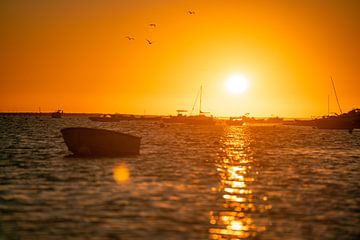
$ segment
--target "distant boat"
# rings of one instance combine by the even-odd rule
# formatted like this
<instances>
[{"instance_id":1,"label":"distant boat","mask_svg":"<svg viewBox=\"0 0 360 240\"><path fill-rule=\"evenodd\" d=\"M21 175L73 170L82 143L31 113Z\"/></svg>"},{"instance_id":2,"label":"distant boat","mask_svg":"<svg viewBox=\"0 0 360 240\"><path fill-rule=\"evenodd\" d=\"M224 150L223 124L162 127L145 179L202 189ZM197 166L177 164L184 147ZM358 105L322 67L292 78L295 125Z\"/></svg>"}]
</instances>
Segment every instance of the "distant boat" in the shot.
<instances>
[{"instance_id":1,"label":"distant boat","mask_svg":"<svg viewBox=\"0 0 360 240\"><path fill-rule=\"evenodd\" d=\"M214 118L203 115L187 116L181 116L177 115L179 116L174 116L164 117L162 120L166 123L179 123L183 124L200 125L213 125L216 123Z\"/></svg>"},{"instance_id":2,"label":"distant boat","mask_svg":"<svg viewBox=\"0 0 360 240\"><path fill-rule=\"evenodd\" d=\"M137 121L152 121L161 120L161 118L160 116L142 115L138 115L118 114L114 114L113 117L120 120Z\"/></svg>"},{"instance_id":3,"label":"distant boat","mask_svg":"<svg viewBox=\"0 0 360 240\"><path fill-rule=\"evenodd\" d=\"M290 120L286 121L283 122L284 125L297 126L310 126L314 127L315 125L315 120L313 119L309 120L295 119L291 121Z\"/></svg>"},{"instance_id":4,"label":"distant boat","mask_svg":"<svg viewBox=\"0 0 360 240\"><path fill-rule=\"evenodd\" d=\"M160 118L162 117L150 116L140 115L140 116L121 114L115 114L111 115L107 114L109 115L103 115L95 117L89 117L89 119L93 121L104 122L111 122L128 121L134 121L138 120L147 121L154 121L162 119Z\"/></svg>"},{"instance_id":5,"label":"distant boat","mask_svg":"<svg viewBox=\"0 0 360 240\"><path fill-rule=\"evenodd\" d=\"M356 128L360 128L360 109L357 108L352 110L347 113L344 113L340 115L321 117L323 118L314 119L315 125L317 128L322 129L346 129L350 131L351 131Z\"/></svg>"},{"instance_id":6,"label":"distant boat","mask_svg":"<svg viewBox=\"0 0 360 240\"><path fill-rule=\"evenodd\" d=\"M51 113L51 117L54 118L61 118L63 114L63 110L58 110L55 112Z\"/></svg>"},{"instance_id":7,"label":"distant boat","mask_svg":"<svg viewBox=\"0 0 360 240\"><path fill-rule=\"evenodd\" d=\"M91 121L104 122L118 122L121 120L117 118L112 116L113 115L100 115L102 116L88 117Z\"/></svg>"},{"instance_id":8,"label":"distant boat","mask_svg":"<svg viewBox=\"0 0 360 240\"><path fill-rule=\"evenodd\" d=\"M61 130L64 140L69 150L77 156L114 156L135 155L139 154L140 146L140 142L141 138L133 135L127 134L109 130L99 129L93 128L75 127L70 128L65 128Z\"/></svg>"},{"instance_id":9,"label":"distant boat","mask_svg":"<svg viewBox=\"0 0 360 240\"><path fill-rule=\"evenodd\" d=\"M230 117L229 120L226 121L227 126L228 125L235 126L241 126L245 123L244 122L242 117Z\"/></svg>"},{"instance_id":10,"label":"distant boat","mask_svg":"<svg viewBox=\"0 0 360 240\"><path fill-rule=\"evenodd\" d=\"M271 117L264 120L264 123L281 123L285 120L284 119L276 116L277 117Z\"/></svg>"},{"instance_id":11,"label":"distant boat","mask_svg":"<svg viewBox=\"0 0 360 240\"><path fill-rule=\"evenodd\" d=\"M167 123L180 123L196 125L213 125L216 123L215 119L211 116L207 116L208 112L203 112L202 109L202 84L200 87L199 95L197 96L192 110L194 110L195 105L198 97L200 94L199 103L199 114L197 115L192 115L188 116L184 114L184 113L188 112L184 110L177 110L178 114L177 116L172 116L163 118L163 121Z\"/></svg>"}]
</instances>

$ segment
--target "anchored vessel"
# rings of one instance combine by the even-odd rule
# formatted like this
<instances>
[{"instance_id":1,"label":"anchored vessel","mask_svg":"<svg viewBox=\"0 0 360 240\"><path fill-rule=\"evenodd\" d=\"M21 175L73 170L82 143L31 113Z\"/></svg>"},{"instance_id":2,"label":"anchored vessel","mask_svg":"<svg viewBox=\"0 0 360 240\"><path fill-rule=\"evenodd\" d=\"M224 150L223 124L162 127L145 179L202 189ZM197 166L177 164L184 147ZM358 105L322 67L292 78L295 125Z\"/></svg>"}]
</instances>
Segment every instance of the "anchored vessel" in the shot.
<instances>
[{"instance_id":1,"label":"anchored vessel","mask_svg":"<svg viewBox=\"0 0 360 240\"><path fill-rule=\"evenodd\" d=\"M51 113L51 117L54 118L61 118L63 113L63 110L59 110L61 109L57 110L56 112Z\"/></svg>"},{"instance_id":2,"label":"anchored vessel","mask_svg":"<svg viewBox=\"0 0 360 240\"><path fill-rule=\"evenodd\" d=\"M347 113L343 113L340 105L335 86L335 85L333 80L331 76L331 81L334 92L336 98L337 104L341 114L333 116L329 116L329 97L328 100L328 116L323 116L322 118L314 119L315 126L320 129L346 129L352 132L352 130L356 128L360 128L360 109L357 108L352 110Z\"/></svg>"},{"instance_id":3,"label":"anchored vessel","mask_svg":"<svg viewBox=\"0 0 360 240\"><path fill-rule=\"evenodd\" d=\"M320 129L347 129L351 131L356 128L360 128L360 109L354 109L346 113L344 113L340 115L323 117L324 118L315 119L315 126Z\"/></svg>"},{"instance_id":4,"label":"anchored vessel","mask_svg":"<svg viewBox=\"0 0 360 240\"><path fill-rule=\"evenodd\" d=\"M108 114L106 115L97 116L93 117L89 117L90 120L100 122L111 122L128 121L136 121L140 120L145 121L153 121L160 120L160 117L152 116L145 116L143 115L139 116L120 114L114 114L112 115Z\"/></svg>"},{"instance_id":5,"label":"anchored vessel","mask_svg":"<svg viewBox=\"0 0 360 240\"><path fill-rule=\"evenodd\" d=\"M120 120L120 119L115 117L112 115L106 114L108 115L104 115L96 116L88 117L91 121L104 122L119 122Z\"/></svg>"},{"instance_id":6,"label":"anchored vessel","mask_svg":"<svg viewBox=\"0 0 360 240\"><path fill-rule=\"evenodd\" d=\"M64 140L68 148L74 155L81 156L113 156L134 155L139 154L140 144L141 138L133 135L127 134L109 130L99 129L93 128L75 127L70 128L65 128L61 130Z\"/></svg>"},{"instance_id":7,"label":"anchored vessel","mask_svg":"<svg viewBox=\"0 0 360 240\"><path fill-rule=\"evenodd\" d=\"M202 84L200 87L199 95L196 97L194 105L192 110L194 110L195 105L197 101L198 96L200 95L199 102L199 114L197 115L192 115L188 116L184 114L187 111L183 110L177 110L178 114L177 116L172 116L165 118L163 118L163 121L169 123L181 123L197 125L214 125L215 123L215 119L211 116L207 116L208 112L203 112L202 109Z\"/></svg>"},{"instance_id":8,"label":"anchored vessel","mask_svg":"<svg viewBox=\"0 0 360 240\"><path fill-rule=\"evenodd\" d=\"M227 125L236 126L241 126L245 123L244 122L242 117L230 117L226 122Z\"/></svg>"}]
</instances>

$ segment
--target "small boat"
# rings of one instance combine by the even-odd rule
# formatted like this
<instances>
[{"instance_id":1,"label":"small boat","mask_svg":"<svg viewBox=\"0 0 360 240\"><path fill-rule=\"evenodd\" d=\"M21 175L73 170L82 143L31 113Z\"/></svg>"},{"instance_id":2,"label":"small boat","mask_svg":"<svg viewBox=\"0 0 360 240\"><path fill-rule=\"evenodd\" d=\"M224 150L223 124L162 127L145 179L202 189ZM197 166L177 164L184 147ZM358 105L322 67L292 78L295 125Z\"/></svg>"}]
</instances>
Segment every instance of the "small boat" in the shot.
<instances>
[{"instance_id":1,"label":"small boat","mask_svg":"<svg viewBox=\"0 0 360 240\"><path fill-rule=\"evenodd\" d=\"M293 119L295 120L291 120L285 121L283 123L284 125L297 126L303 126L314 127L315 125L315 120L313 119L309 120L301 119Z\"/></svg>"},{"instance_id":2,"label":"small boat","mask_svg":"<svg viewBox=\"0 0 360 240\"><path fill-rule=\"evenodd\" d=\"M173 116L165 117L161 120L166 123L178 123L194 125L214 125L215 123L215 119L212 117L207 116L202 113L198 115L192 115L188 116L180 114L176 115L178 116Z\"/></svg>"},{"instance_id":3,"label":"small boat","mask_svg":"<svg viewBox=\"0 0 360 240\"><path fill-rule=\"evenodd\" d=\"M54 118L61 118L63 113L63 110L59 110L61 109L57 110L56 112L51 113L51 117Z\"/></svg>"},{"instance_id":4,"label":"small boat","mask_svg":"<svg viewBox=\"0 0 360 240\"><path fill-rule=\"evenodd\" d=\"M163 118L163 121L167 123L181 123L193 125L213 125L217 122L216 121L213 116L206 116L210 114L207 112L203 112L202 109L202 85L200 86L199 95L196 97L194 105L192 110L194 110L195 105L199 96L200 96L199 107L199 114L197 115L192 115L188 116L184 114L188 111L184 110L177 110L178 113L177 116L172 116Z\"/></svg>"},{"instance_id":5,"label":"small boat","mask_svg":"<svg viewBox=\"0 0 360 240\"><path fill-rule=\"evenodd\" d=\"M148 116L142 115L138 116L132 115L118 114L114 114L112 115L108 114L106 115L97 116L93 117L89 117L90 120L100 122L111 122L130 121L156 121L161 119L161 117L153 116Z\"/></svg>"},{"instance_id":6,"label":"small boat","mask_svg":"<svg viewBox=\"0 0 360 240\"><path fill-rule=\"evenodd\" d=\"M227 126L228 125L235 126L242 126L244 123L243 119L241 118L243 117L230 117L230 119L226 121Z\"/></svg>"},{"instance_id":7,"label":"small boat","mask_svg":"<svg viewBox=\"0 0 360 240\"><path fill-rule=\"evenodd\" d=\"M140 144L141 138L133 135L127 134L109 130L92 128L78 127L71 127L69 128L60 129L62 134L65 142L68 148L74 155L79 156L114 156L135 155L139 154Z\"/></svg>"},{"instance_id":8,"label":"small boat","mask_svg":"<svg viewBox=\"0 0 360 240\"><path fill-rule=\"evenodd\" d=\"M201 114L192 116L188 116L186 119L184 123L194 125L213 125L216 123L215 119L211 116L207 116L202 113Z\"/></svg>"},{"instance_id":9,"label":"small boat","mask_svg":"<svg viewBox=\"0 0 360 240\"><path fill-rule=\"evenodd\" d=\"M117 118L112 115L100 115L102 116L88 117L91 121L104 122L118 122L122 119Z\"/></svg>"},{"instance_id":10,"label":"small boat","mask_svg":"<svg viewBox=\"0 0 360 240\"><path fill-rule=\"evenodd\" d=\"M120 120L135 121L154 121L161 120L161 117L157 116L145 115L135 115L129 114L131 115L125 114L114 114L113 117Z\"/></svg>"}]
</instances>

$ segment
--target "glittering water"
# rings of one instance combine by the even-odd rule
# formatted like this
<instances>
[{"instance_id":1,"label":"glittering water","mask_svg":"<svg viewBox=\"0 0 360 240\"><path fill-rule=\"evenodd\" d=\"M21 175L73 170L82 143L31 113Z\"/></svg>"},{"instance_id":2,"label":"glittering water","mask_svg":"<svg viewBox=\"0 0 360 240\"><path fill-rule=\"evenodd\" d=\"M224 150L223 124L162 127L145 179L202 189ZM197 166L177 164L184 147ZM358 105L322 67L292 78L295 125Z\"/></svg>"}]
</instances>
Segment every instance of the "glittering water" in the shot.
<instances>
[{"instance_id":1,"label":"glittering water","mask_svg":"<svg viewBox=\"0 0 360 240\"><path fill-rule=\"evenodd\" d=\"M163 128L156 122L127 121L116 123L94 123L85 118L70 118L54 119L43 117L0 117L0 239L226 239L357 239L360 235L360 131L356 131L351 135L345 131L331 131L289 126L245 126L241 127L169 125ZM83 159L70 157L59 130L71 126L84 126L111 129L142 136L140 156L113 158L87 158Z\"/></svg>"}]
</instances>

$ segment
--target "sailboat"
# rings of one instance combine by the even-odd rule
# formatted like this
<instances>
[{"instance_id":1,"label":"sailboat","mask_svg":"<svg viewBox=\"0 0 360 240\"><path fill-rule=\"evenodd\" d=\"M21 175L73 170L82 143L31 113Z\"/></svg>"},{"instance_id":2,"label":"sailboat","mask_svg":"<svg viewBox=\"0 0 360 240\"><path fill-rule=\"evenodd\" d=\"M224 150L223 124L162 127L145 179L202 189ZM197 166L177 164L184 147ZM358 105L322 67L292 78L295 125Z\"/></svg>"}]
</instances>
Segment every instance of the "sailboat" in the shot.
<instances>
[{"instance_id":1,"label":"sailboat","mask_svg":"<svg viewBox=\"0 0 360 240\"><path fill-rule=\"evenodd\" d=\"M56 111L52 113L51 112L51 117L54 118L61 118L63 114L63 110L60 110L60 109Z\"/></svg>"},{"instance_id":2,"label":"sailboat","mask_svg":"<svg viewBox=\"0 0 360 240\"><path fill-rule=\"evenodd\" d=\"M163 121L167 123L181 123L197 125L213 125L215 124L215 120L212 115L208 116L210 112L206 112L202 111L202 86L201 84L199 93L196 98L191 113L194 109L199 95L200 95L199 102L199 114L197 115L193 115L187 116L186 114L187 110L177 110L178 113L177 116L172 116L165 118L163 118Z\"/></svg>"},{"instance_id":3,"label":"sailboat","mask_svg":"<svg viewBox=\"0 0 360 240\"><path fill-rule=\"evenodd\" d=\"M346 113L343 113L339 115L332 116L328 116L314 120L315 122L316 127L320 129L346 129L350 131L351 131L356 128L360 128L360 109L357 108L350 111Z\"/></svg>"},{"instance_id":4,"label":"sailboat","mask_svg":"<svg viewBox=\"0 0 360 240\"><path fill-rule=\"evenodd\" d=\"M352 110L347 113L343 113L338 99L334 82L332 78L331 79L331 80L334 92L340 112L340 115L330 116L328 113L328 116L323 116L322 118L314 119L315 126L320 129L346 129L350 131L348 132L352 132L354 128L360 128L360 109L357 108Z\"/></svg>"}]
</instances>

